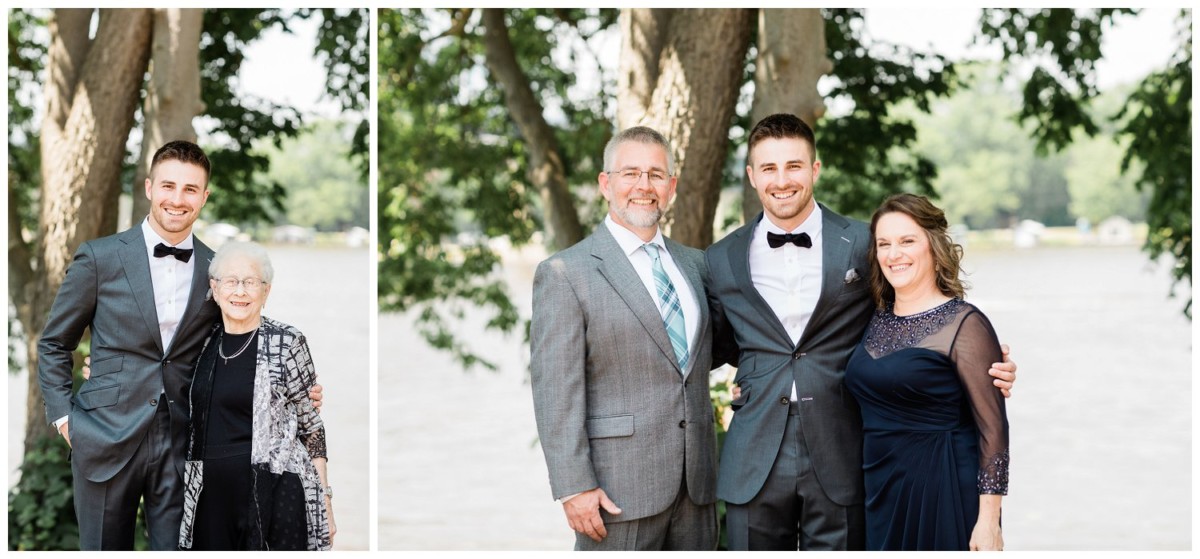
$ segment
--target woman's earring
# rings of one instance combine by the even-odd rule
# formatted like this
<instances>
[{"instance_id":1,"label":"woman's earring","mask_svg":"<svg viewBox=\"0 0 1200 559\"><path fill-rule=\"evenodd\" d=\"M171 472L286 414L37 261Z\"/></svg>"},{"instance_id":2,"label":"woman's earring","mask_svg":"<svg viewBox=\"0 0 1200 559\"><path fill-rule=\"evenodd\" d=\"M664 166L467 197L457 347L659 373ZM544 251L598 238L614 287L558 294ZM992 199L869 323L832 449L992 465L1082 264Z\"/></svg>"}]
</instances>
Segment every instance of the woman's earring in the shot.
<instances>
[{"instance_id":1,"label":"woman's earring","mask_svg":"<svg viewBox=\"0 0 1200 559\"><path fill-rule=\"evenodd\" d=\"M205 297L205 301L209 301L212 300L213 296L213 292L211 286L207 291Z\"/></svg>"}]
</instances>

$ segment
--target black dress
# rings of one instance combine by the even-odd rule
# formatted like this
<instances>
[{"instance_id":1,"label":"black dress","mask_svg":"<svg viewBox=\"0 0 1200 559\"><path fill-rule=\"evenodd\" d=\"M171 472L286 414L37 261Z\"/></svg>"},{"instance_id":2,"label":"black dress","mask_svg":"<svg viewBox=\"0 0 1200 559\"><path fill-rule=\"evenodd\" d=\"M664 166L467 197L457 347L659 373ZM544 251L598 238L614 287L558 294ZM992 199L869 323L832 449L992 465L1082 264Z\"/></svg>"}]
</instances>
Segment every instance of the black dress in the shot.
<instances>
[{"instance_id":1,"label":"black dress","mask_svg":"<svg viewBox=\"0 0 1200 559\"><path fill-rule=\"evenodd\" d=\"M273 519L259 525L268 532L260 535L250 524L259 521L253 512L262 508L250 506L257 488L251 466L251 446L253 427L253 392L257 365L258 329L242 334L220 333L220 352L231 359L216 356L204 425L203 465L204 479L210 480L199 495L196 508L193 550L250 550L255 549L306 550L306 540L303 528L305 524L303 490L294 475L286 475L280 480L283 487L271 488L268 500Z\"/></svg>"},{"instance_id":2,"label":"black dress","mask_svg":"<svg viewBox=\"0 0 1200 559\"><path fill-rule=\"evenodd\" d=\"M957 298L913 316L897 317L890 308L875 312L862 341L848 361L845 383L860 405L864 431L864 470L868 550L966 550L979 513L979 494L1006 494L1008 481L1008 428L1003 397L987 373L991 363L1001 361L1000 347L989 321L976 307Z\"/></svg>"}]
</instances>

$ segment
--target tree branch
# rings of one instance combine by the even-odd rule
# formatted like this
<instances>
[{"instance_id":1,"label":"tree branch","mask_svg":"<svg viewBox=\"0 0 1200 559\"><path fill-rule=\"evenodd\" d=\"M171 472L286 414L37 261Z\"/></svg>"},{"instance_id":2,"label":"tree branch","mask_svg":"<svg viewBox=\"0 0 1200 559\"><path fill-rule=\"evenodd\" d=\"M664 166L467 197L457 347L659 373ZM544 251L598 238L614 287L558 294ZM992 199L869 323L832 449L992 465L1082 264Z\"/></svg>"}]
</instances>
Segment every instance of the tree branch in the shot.
<instances>
[{"instance_id":1,"label":"tree branch","mask_svg":"<svg viewBox=\"0 0 1200 559\"><path fill-rule=\"evenodd\" d=\"M491 8L483 10L484 38L487 65L492 78L505 91L505 103L529 148L530 160L529 178L535 187L539 189L546 214L545 220L551 243L555 250L562 250L583 239L583 234L576 208L567 184L564 164L553 129L544 119L542 106L534 94L529 81L517 62L502 9Z\"/></svg>"}]
</instances>

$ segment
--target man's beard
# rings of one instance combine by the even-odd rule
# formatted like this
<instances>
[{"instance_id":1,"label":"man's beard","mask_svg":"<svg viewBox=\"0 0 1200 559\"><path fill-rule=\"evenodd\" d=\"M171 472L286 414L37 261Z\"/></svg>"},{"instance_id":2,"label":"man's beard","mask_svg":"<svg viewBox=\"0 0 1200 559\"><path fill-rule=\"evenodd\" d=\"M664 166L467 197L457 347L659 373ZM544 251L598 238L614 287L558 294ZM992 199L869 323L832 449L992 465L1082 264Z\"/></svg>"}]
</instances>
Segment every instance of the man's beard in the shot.
<instances>
[{"instance_id":1,"label":"man's beard","mask_svg":"<svg viewBox=\"0 0 1200 559\"><path fill-rule=\"evenodd\" d=\"M659 222L663 214L662 209L656 204L653 211L643 211L631 210L628 206L616 208L616 212L621 219L627 224L635 227L646 228L656 226Z\"/></svg>"}]
</instances>

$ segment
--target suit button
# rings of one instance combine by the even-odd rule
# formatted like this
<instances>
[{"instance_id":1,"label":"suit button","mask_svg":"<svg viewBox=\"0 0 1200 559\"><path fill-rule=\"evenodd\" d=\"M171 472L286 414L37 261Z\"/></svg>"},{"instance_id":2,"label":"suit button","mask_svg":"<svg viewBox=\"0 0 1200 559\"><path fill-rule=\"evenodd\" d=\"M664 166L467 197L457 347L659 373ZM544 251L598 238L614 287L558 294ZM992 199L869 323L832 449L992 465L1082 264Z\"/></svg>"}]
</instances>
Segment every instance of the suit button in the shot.
<instances>
[{"instance_id":1,"label":"suit button","mask_svg":"<svg viewBox=\"0 0 1200 559\"><path fill-rule=\"evenodd\" d=\"M795 352L793 355L793 359L795 360L799 360L802 354L799 352Z\"/></svg>"},{"instance_id":2,"label":"suit button","mask_svg":"<svg viewBox=\"0 0 1200 559\"><path fill-rule=\"evenodd\" d=\"M790 404L790 398L789 398L785 396L780 398L780 404L785 406Z\"/></svg>"},{"instance_id":3,"label":"suit button","mask_svg":"<svg viewBox=\"0 0 1200 559\"><path fill-rule=\"evenodd\" d=\"M157 404L157 400L155 399L151 399L148 403L152 406L156 406Z\"/></svg>"},{"instance_id":4,"label":"suit button","mask_svg":"<svg viewBox=\"0 0 1200 559\"><path fill-rule=\"evenodd\" d=\"M681 428L685 428L686 426L686 420L681 420L679 423L679 427Z\"/></svg>"}]
</instances>

